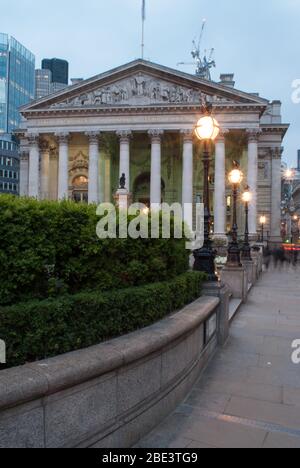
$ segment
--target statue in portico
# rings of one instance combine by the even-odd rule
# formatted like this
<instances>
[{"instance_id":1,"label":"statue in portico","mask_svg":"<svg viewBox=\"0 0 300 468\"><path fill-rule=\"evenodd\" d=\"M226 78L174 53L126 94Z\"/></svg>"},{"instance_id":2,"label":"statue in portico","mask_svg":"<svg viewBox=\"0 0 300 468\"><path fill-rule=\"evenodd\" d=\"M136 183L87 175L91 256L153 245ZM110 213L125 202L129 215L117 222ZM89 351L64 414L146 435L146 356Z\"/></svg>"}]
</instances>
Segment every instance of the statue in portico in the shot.
<instances>
[{"instance_id":1,"label":"statue in portico","mask_svg":"<svg viewBox=\"0 0 300 468\"><path fill-rule=\"evenodd\" d=\"M120 179L120 189L125 189L126 187L126 175L123 173Z\"/></svg>"}]
</instances>

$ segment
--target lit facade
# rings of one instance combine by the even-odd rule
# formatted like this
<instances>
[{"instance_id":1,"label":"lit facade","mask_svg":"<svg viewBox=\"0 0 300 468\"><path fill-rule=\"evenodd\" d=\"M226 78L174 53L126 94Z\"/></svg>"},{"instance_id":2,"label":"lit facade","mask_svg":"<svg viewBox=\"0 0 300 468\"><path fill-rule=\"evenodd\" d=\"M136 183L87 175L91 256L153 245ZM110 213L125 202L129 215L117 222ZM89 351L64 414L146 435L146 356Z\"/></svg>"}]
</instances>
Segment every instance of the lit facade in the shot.
<instances>
[{"instance_id":1,"label":"lit facade","mask_svg":"<svg viewBox=\"0 0 300 468\"><path fill-rule=\"evenodd\" d=\"M204 98L213 105L213 114L220 126L220 132L213 146L210 184L214 233L216 238L225 238L231 226L232 204L228 173L231 169L233 160L239 161L244 175L244 180L250 187L252 194L249 215L250 234L254 239L259 234L259 216L266 215L266 226L271 242L280 242L281 210L281 168L282 142L289 125L281 123L281 102L267 100L255 94L239 91L224 79L220 84L142 60L138 60L82 82L23 108L22 113L24 121L19 132L23 156L21 171L21 194L39 198L58 199L72 198L78 201L87 200L92 203L113 202L121 174L126 174L126 186L132 195L133 201L148 204L179 202L193 207L203 190L202 144L194 135L195 124L201 116L201 104ZM239 224L242 233L244 222L244 208L240 202L239 211ZM189 212L183 216L189 224L193 223Z\"/></svg>"}]
</instances>

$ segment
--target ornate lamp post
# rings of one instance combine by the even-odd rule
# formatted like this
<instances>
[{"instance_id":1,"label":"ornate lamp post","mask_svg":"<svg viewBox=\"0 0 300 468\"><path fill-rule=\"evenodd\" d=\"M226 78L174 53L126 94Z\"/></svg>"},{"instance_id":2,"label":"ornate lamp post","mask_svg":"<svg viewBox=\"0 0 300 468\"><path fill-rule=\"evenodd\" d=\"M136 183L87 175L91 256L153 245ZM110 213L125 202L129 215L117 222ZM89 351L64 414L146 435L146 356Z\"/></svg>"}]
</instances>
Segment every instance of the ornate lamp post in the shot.
<instances>
[{"instance_id":1,"label":"ornate lamp post","mask_svg":"<svg viewBox=\"0 0 300 468\"><path fill-rule=\"evenodd\" d=\"M228 255L227 266L241 267L240 248L239 249L238 238L237 213L237 204L238 188L241 183L243 179L243 174L239 167L239 165L235 160L233 163L233 168L229 175L229 181L232 186L233 192L233 212L232 235L232 240L229 245L228 251Z\"/></svg>"},{"instance_id":2,"label":"ornate lamp post","mask_svg":"<svg viewBox=\"0 0 300 468\"><path fill-rule=\"evenodd\" d=\"M218 279L215 272L215 255L212 246L212 242L210 238L211 219L210 204L209 179L209 172L211 159L210 158L210 148L211 142L215 140L220 132L220 128L218 123L211 115L211 107L205 106L204 110L205 116L200 119L197 124L195 129L195 133L198 139L204 142L203 162L204 168L204 188L203 192L204 214L204 243L202 248L195 251L194 254L195 260L194 269L197 271L202 271L208 274L209 281L217 281Z\"/></svg>"},{"instance_id":3,"label":"ornate lamp post","mask_svg":"<svg viewBox=\"0 0 300 468\"><path fill-rule=\"evenodd\" d=\"M261 242L264 243L264 227L266 223L266 216L262 216L260 217L261 231Z\"/></svg>"},{"instance_id":4,"label":"ornate lamp post","mask_svg":"<svg viewBox=\"0 0 300 468\"><path fill-rule=\"evenodd\" d=\"M252 260L251 255L251 249L249 241L249 204L252 198L252 195L249 186L247 185L244 192L242 196L242 199L245 205L245 232L244 243L242 251L242 259L247 261L251 261Z\"/></svg>"}]
</instances>

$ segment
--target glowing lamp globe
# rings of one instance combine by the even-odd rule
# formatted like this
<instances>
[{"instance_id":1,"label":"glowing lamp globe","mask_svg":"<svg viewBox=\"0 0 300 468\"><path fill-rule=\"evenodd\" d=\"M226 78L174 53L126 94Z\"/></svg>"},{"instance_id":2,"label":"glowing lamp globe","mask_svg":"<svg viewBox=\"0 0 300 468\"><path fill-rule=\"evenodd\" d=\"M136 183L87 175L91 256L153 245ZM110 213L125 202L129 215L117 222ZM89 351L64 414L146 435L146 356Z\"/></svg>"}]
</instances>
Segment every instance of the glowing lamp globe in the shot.
<instances>
[{"instance_id":1,"label":"glowing lamp globe","mask_svg":"<svg viewBox=\"0 0 300 468\"><path fill-rule=\"evenodd\" d=\"M212 141L216 139L220 132L220 128L218 123L215 119L210 116L205 116L200 119L197 123L195 130L196 137L200 140L212 140Z\"/></svg>"},{"instance_id":2,"label":"glowing lamp globe","mask_svg":"<svg viewBox=\"0 0 300 468\"><path fill-rule=\"evenodd\" d=\"M233 185L240 185L243 179L243 174L241 170L237 168L234 168L229 174L229 182Z\"/></svg>"},{"instance_id":3,"label":"glowing lamp globe","mask_svg":"<svg viewBox=\"0 0 300 468\"><path fill-rule=\"evenodd\" d=\"M249 188L248 186L242 196L242 199L244 203L250 203L250 202L252 199L252 195Z\"/></svg>"},{"instance_id":4,"label":"glowing lamp globe","mask_svg":"<svg viewBox=\"0 0 300 468\"><path fill-rule=\"evenodd\" d=\"M262 225L266 224L266 216L261 216L260 221L261 225Z\"/></svg>"}]
</instances>

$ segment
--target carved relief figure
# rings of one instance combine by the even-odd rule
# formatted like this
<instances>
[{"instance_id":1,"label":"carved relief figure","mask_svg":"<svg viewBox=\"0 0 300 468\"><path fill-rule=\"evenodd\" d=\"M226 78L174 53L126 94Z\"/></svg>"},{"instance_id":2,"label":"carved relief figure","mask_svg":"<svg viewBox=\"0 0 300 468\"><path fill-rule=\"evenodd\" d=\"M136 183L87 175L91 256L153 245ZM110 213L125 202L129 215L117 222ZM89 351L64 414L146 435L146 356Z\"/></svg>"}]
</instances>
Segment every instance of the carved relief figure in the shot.
<instances>
[{"instance_id":1,"label":"carved relief figure","mask_svg":"<svg viewBox=\"0 0 300 468\"><path fill-rule=\"evenodd\" d=\"M140 74L130 79L125 79L111 86L106 86L67 100L66 102L55 104L51 107L77 106L114 105L121 103L124 104L137 103L137 98L139 103L147 105L152 103L199 104L202 98L202 94L200 90L190 88L171 84L165 81L154 79L151 77Z\"/></svg>"}]
</instances>

